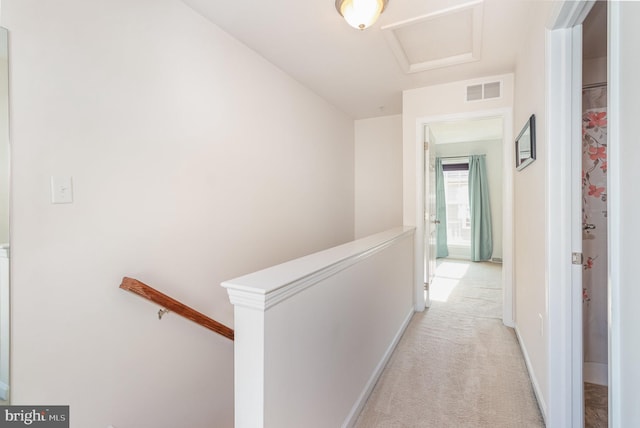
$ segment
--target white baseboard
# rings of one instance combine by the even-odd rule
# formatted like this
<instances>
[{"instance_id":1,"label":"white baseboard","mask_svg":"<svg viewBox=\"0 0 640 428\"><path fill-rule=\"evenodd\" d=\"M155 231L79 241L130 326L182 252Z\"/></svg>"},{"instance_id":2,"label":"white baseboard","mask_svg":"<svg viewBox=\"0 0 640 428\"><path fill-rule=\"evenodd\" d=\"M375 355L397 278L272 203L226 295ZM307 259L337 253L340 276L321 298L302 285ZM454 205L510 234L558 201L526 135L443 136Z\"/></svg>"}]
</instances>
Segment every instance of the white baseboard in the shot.
<instances>
[{"instance_id":1,"label":"white baseboard","mask_svg":"<svg viewBox=\"0 0 640 428\"><path fill-rule=\"evenodd\" d=\"M524 358L528 373L531 380L534 392L541 412L546 426L547 418L547 408L546 403L540 389L539 384L536 377L531 364L529 356L517 326L517 324L514 329Z\"/></svg>"},{"instance_id":2,"label":"white baseboard","mask_svg":"<svg viewBox=\"0 0 640 428\"><path fill-rule=\"evenodd\" d=\"M400 327L371 376L364 389L353 406L347 417L342 425L342 428L348 428L353 427L376 384L399 341L407 327L415 312L413 308L411 308Z\"/></svg>"},{"instance_id":3,"label":"white baseboard","mask_svg":"<svg viewBox=\"0 0 640 428\"><path fill-rule=\"evenodd\" d=\"M583 378L584 382L607 386L608 384L608 366L607 364L591 362L584 362L583 367Z\"/></svg>"}]
</instances>

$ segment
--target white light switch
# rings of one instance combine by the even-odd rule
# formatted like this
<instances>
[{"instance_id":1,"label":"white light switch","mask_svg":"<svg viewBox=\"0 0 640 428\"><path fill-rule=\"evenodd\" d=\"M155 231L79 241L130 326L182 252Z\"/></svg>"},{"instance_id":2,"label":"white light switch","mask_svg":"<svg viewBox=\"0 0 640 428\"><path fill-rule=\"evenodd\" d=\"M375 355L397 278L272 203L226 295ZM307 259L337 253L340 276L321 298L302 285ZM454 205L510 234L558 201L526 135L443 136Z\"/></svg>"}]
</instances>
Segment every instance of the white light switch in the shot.
<instances>
[{"instance_id":1,"label":"white light switch","mask_svg":"<svg viewBox=\"0 0 640 428\"><path fill-rule=\"evenodd\" d=\"M72 177L68 176L51 176L51 200L53 204L73 203L73 198Z\"/></svg>"}]
</instances>

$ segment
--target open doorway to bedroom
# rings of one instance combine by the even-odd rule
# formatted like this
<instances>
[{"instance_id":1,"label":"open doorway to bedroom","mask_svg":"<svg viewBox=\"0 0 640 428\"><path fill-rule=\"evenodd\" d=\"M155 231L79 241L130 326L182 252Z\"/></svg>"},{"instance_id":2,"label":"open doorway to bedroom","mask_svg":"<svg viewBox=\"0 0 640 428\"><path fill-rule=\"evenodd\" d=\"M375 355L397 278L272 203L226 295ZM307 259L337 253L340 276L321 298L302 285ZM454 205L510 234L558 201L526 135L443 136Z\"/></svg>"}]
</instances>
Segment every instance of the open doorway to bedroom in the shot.
<instances>
[{"instance_id":1,"label":"open doorway to bedroom","mask_svg":"<svg viewBox=\"0 0 640 428\"><path fill-rule=\"evenodd\" d=\"M472 118L428 123L425 127L425 165L431 179L427 180L425 200L429 201L427 233L426 239L429 244L428 255L431 271L429 299L439 302L455 299L469 303L470 307L484 306L487 315L503 318L502 262L503 244L503 176L505 152L504 125L502 116Z\"/></svg>"}]
</instances>

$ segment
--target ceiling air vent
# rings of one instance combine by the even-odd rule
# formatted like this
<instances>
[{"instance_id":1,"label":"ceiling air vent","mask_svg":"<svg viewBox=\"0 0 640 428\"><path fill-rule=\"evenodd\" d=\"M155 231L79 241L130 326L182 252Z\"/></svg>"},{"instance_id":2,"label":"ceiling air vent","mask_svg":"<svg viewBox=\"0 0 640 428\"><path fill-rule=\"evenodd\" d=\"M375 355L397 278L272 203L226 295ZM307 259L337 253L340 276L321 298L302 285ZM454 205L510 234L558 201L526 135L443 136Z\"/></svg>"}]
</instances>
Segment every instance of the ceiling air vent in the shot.
<instances>
[{"instance_id":1,"label":"ceiling air vent","mask_svg":"<svg viewBox=\"0 0 640 428\"><path fill-rule=\"evenodd\" d=\"M501 97L501 82L499 81L481 84L471 85L467 86L466 91L466 102L476 101L499 98Z\"/></svg>"}]
</instances>

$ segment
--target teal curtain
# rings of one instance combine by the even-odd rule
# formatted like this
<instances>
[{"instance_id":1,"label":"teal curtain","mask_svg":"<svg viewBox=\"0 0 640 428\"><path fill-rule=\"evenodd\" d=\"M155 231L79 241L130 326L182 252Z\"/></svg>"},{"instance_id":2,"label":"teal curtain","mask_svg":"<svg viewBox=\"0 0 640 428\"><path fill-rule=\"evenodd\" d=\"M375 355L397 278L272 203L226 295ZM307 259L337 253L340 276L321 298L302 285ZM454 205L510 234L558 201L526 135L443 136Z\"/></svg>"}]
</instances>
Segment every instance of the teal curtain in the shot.
<instances>
[{"instance_id":1,"label":"teal curtain","mask_svg":"<svg viewBox=\"0 0 640 428\"><path fill-rule=\"evenodd\" d=\"M436 195L436 220L440 221L436 225L436 239L437 243L436 250L436 258L446 257L449 255L448 250L447 235L446 212L446 208L445 189L442 162L441 158L436 158L435 173Z\"/></svg>"},{"instance_id":2,"label":"teal curtain","mask_svg":"<svg viewBox=\"0 0 640 428\"><path fill-rule=\"evenodd\" d=\"M492 225L487 176L486 169L485 155L471 155L469 158L469 169L468 180L471 232L471 261L482 261L491 259L493 249L492 236Z\"/></svg>"}]
</instances>

